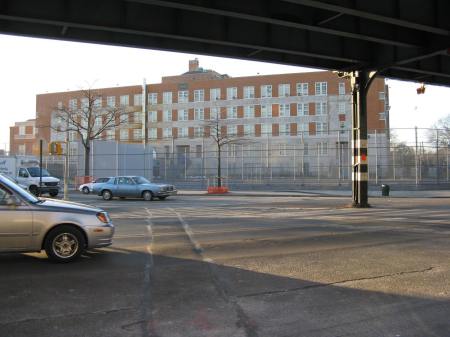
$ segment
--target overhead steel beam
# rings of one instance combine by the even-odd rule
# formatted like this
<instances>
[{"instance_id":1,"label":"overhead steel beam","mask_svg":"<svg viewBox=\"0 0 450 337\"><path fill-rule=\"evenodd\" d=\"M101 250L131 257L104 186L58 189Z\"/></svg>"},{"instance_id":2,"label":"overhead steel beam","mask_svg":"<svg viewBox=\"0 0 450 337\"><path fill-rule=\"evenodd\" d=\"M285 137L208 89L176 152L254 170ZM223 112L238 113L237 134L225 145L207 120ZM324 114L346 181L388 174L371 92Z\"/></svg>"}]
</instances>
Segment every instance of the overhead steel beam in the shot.
<instances>
[{"instance_id":1,"label":"overhead steel beam","mask_svg":"<svg viewBox=\"0 0 450 337\"><path fill-rule=\"evenodd\" d=\"M319 25L314 25L301 23L251 14L226 10L204 6L190 4L183 2L163 0L125 0L128 2L132 2L169 8L193 11L207 14L216 15L258 22L299 29L349 38L372 42L380 44L389 45L405 48L419 48L420 45L401 41L355 33L346 31L322 27Z\"/></svg>"},{"instance_id":2,"label":"overhead steel beam","mask_svg":"<svg viewBox=\"0 0 450 337\"><path fill-rule=\"evenodd\" d=\"M450 74L423 69L406 67L398 66L394 66L389 69L392 69L399 70L413 73L439 77L450 78Z\"/></svg>"},{"instance_id":3,"label":"overhead steel beam","mask_svg":"<svg viewBox=\"0 0 450 337\"><path fill-rule=\"evenodd\" d=\"M120 28L116 26L108 26L64 21L45 19L26 17L4 15L0 15L0 20L5 20L28 23L34 23L62 27L66 27L65 32L69 28L76 28L90 30L94 30L117 33L122 33L141 36L145 36L165 38L176 40L199 42L223 46L227 46L245 48L264 51L318 58L319 59L337 61L347 63L358 63L366 61L362 60L331 55L321 54L305 50L297 50L245 43L229 41L225 41L221 39L208 38L166 33L154 32L125 28Z\"/></svg>"},{"instance_id":4,"label":"overhead steel beam","mask_svg":"<svg viewBox=\"0 0 450 337\"><path fill-rule=\"evenodd\" d=\"M280 0L282 1L310 7L349 15L367 19L384 23L386 23L406 28L413 29L430 33L440 35L446 36L450 36L450 32L449 30L422 24L405 20L383 15L376 14L343 6L331 4L325 2L313 0Z\"/></svg>"}]
</instances>

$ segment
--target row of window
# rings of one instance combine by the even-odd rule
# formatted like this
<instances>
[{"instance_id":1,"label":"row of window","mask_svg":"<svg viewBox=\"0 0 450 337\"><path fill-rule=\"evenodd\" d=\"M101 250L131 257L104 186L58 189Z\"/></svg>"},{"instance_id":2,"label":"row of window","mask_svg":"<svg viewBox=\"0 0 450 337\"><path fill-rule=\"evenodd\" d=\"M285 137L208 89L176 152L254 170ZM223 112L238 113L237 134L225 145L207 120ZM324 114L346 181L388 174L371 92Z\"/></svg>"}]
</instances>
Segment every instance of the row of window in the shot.
<instances>
[{"instance_id":1,"label":"row of window","mask_svg":"<svg viewBox=\"0 0 450 337\"><path fill-rule=\"evenodd\" d=\"M178 119L174 118L172 110L163 110L162 115L162 122L179 121L189 121L189 113L187 109L179 109L177 112ZM296 116L306 116L310 115L309 107L309 103L298 103L296 106ZM315 115L328 115L328 106L326 102L315 103ZM291 116L291 104L279 104L279 117L287 117ZM243 106L243 118L255 118L255 106L253 105ZM226 107L226 119L238 119L238 106ZM272 105L261 105L261 117L266 118L273 117L272 110ZM194 108L193 120L205 120L205 108ZM222 118L220 112L220 108L210 108L210 115L209 119L214 120ZM158 122L158 115L157 111L149 111L149 122ZM338 102L338 114L346 114L346 104L343 102ZM134 113L134 122L142 122L142 113Z\"/></svg>"},{"instance_id":2,"label":"row of window","mask_svg":"<svg viewBox=\"0 0 450 337\"><path fill-rule=\"evenodd\" d=\"M130 106L129 95L121 95L116 103L116 96L106 96L106 106L111 107L116 107L118 102L120 106ZM87 108L91 104L95 107L101 107L103 102L101 97L97 97L90 102L88 98L80 98L80 108ZM327 82L315 82L315 96L326 96L328 91L328 86ZM296 83L296 96L307 96L309 93L309 83ZM278 96L281 97L291 96L291 84L278 84ZM255 98L255 86L244 86L242 98L247 99ZM205 101L205 89L198 89L193 91L193 102L201 102ZM230 87L226 89L226 100L231 100L238 99L238 87ZM221 88L210 88L210 101L222 100ZM177 103L189 103L189 90L179 90ZM272 85L262 85L260 98L268 98L272 97ZM162 93L162 104L170 104L174 103L173 96L173 92L170 91ZM158 93L148 93L148 104L158 104ZM143 102L142 94L134 94L133 106L142 106ZM339 95L346 95L345 82L338 83L338 91ZM73 109L77 109L77 99L71 99L69 102L69 108ZM62 102L59 102L59 106L62 107Z\"/></svg>"},{"instance_id":3,"label":"row of window","mask_svg":"<svg viewBox=\"0 0 450 337\"><path fill-rule=\"evenodd\" d=\"M297 126L297 135L308 136L310 131L310 123L287 123L283 124L278 124L278 135L282 136L285 135L289 135L294 136L292 129L293 124ZM172 127L162 128L162 138L170 138L174 136L174 129L177 129L177 138L185 138L189 137L189 127L182 127L174 128ZM264 136L273 136L273 124L261 124L261 130L259 135ZM256 136L255 128L255 124L249 124L247 125L242 125L243 129L243 136ZM316 133L323 133L328 131L328 124L325 122L315 122L315 130ZM227 136L238 136L238 125L229 125L225 127ZM205 127L193 127L193 137L200 138L205 136ZM132 140L142 140L143 136L142 129L133 129L133 135ZM130 140L129 129L120 129L120 140ZM149 139L158 139L158 132L157 128L149 128ZM115 139L115 130L111 129L106 131L106 139Z\"/></svg>"}]
</instances>

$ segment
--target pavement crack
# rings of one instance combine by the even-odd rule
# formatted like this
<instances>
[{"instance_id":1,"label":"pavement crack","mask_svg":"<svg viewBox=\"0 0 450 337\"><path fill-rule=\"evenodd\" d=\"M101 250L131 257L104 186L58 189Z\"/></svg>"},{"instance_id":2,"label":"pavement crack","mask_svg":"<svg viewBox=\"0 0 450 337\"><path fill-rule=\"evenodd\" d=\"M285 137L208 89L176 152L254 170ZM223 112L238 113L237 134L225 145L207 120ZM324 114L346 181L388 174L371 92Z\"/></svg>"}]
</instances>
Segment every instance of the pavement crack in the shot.
<instances>
[{"instance_id":1,"label":"pavement crack","mask_svg":"<svg viewBox=\"0 0 450 337\"><path fill-rule=\"evenodd\" d=\"M388 274L357 278L338 281L335 282L316 284L300 287L278 290L269 291L254 293L252 293L236 296L238 298L243 298L261 296L286 293L299 291L326 287L348 283L362 281L378 279L385 278L395 277L410 274L422 273L430 271L437 267L430 267L420 270L404 271Z\"/></svg>"}]
</instances>

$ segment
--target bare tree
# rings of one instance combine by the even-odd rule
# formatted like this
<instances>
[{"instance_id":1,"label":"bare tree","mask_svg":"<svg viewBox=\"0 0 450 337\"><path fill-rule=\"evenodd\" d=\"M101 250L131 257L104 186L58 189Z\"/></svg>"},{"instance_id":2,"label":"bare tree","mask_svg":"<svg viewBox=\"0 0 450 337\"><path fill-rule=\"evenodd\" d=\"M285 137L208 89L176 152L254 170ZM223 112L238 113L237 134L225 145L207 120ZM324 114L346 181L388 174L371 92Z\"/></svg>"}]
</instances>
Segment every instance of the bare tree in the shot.
<instances>
[{"instance_id":1,"label":"bare tree","mask_svg":"<svg viewBox=\"0 0 450 337\"><path fill-rule=\"evenodd\" d=\"M113 105L102 107L103 98L101 94L91 88L80 90L78 97L72 97L80 102L80 107L78 108L77 104L61 105L55 108L55 118L58 123L52 123L51 128L58 132L75 132L78 136L84 148L85 157L84 168L84 175L89 176L91 145L92 140L100 139L107 130L113 130L123 124L128 122L128 116L124 108Z\"/></svg>"},{"instance_id":2,"label":"bare tree","mask_svg":"<svg viewBox=\"0 0 450 337\"><path fill-rule=\"evenodd\" d=\"M225 121L220 119L219 113L215 118L205 122L205 128L209 130L209 136L214 142L216 147L217 153L217 186L220 187L222 186L221 157L222 158L223 147L226 145L235 144L244 144L247 140L244 138L233 135L228 132L227 133Z\"/></svg>"},{"instance_id":3,"label":"bare tree","mask_svg":"<svg viewBox=\"0 0 450 337\"><path fill-rule=\"evenodd\" d=\"M450 115L447 115L447 116L440 119L431 127L433 128L429 130L428 134L428 138L429 142L433 144L434 146L439 145L447 146L450 145Z\"/></svg>"}]
</instances>

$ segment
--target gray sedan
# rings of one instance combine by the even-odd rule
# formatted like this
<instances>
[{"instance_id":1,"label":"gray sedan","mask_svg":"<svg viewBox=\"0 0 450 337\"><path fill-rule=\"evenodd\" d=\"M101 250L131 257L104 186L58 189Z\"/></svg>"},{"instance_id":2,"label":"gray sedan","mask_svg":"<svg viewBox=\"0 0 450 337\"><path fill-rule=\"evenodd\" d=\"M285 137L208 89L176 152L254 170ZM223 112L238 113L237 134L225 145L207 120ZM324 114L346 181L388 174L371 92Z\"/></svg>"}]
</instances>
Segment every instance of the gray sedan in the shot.
<instances>
[{"instance_id":1,"label":"gray sedan","mask_svg":"<svg viewBox=\"0 0 450 337\"><path fill-rule=\"evenodd\" d=\"M114 197L127 198L125 197L138 198L142 198L148 201L152 200L156 198L163 200L169 196L177 194L177 190L173 185L152 183L144 177L138 176L122 176L118 177L112 177L107 182L93 185L93 192L103 197L104 200L110 200Z\"/></svg>"},{"instance_id":2,"label":"gray sedan","mask_svg":"<svg viewBox=\"0 0 450 337\"><path fill-rule=\"evenodd\" d=\"M50 199L38 198L31 194L0 174L0 252L38 252L44 249L49 258L61 262L68 262L74 260L86 249L104 247L111 245L114 232L114 227L107 213L100 209L86 205Z\"/></svg>"}]
</instances>

